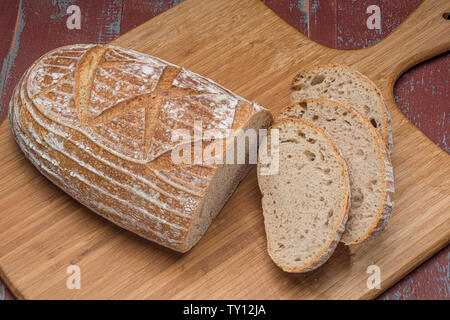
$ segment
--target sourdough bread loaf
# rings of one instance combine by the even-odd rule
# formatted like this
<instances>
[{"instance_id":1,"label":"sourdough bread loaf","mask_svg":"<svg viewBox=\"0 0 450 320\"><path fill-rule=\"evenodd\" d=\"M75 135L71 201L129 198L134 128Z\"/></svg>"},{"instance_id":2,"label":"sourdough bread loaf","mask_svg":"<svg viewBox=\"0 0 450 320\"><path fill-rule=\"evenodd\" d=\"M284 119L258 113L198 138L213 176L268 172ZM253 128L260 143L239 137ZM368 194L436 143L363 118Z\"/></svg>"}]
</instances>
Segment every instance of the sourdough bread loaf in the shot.
<instances>
[{"instance_id":1,"label":"sourdough bread loaf","mask_svg":"<svg viewBox=\"0 0 450 320\"><path fill-rule=\"evenodd\" d=\"M54 50L44 55L29 68L16 87L10 104L9 122L12 133L25 155L43 175L85 206L114 223L143 237L180 252L186 252L196 244L251 166L247 164L196 163L179 163L172 160L171 154L175 149L206 139L194 133L196 123L199 130L217 129L215 138L225 145L225 150L233 143L240 130L266 128L271 124L271 114L259 105L246 100L204 77L152 56L110 45L71 45ZM172 133L179 129L188 134L189 140L175 140Z\"/></svg>"},{"instance_id":2,"label":"sourdough bread loaf","mask_svg":"<svg viewBox=\"0 0 450 320\"><path fill-rule=\"evenodd\" d=\"M331 137L341 152L348 167L351 190L351 205L345 231L341 240L346 244L356 244L371 239L379 234L386 226L390 218L393 206L394 183L392 166L382 138L370 122L352 107L329 99L321 98L319 99L309 99L288 107L278 115L277 119L292 118L298 118L312 123L325 130Z\"/></svg>"},{"instance_id":3,"label":"sourdough bread loaf","mask_svg":"<svg viewBox=\"0 0 450 320\"><path fill-rule=\"evenodd\" d=\"M373 82L361 73L346 66L342 65L322 65L309 68L302 71L294 78L292 85L292 94L291 99L293 103L297 103L309 98L319 98L323 97L342 102L351 106L365 116L381 134L390 152L392 152L393 145L393 141L391 129L391 119L385 102L381 92Z\"/></svg>"},{"instance_id":4,"label":"sourdough bread loaf","mask_svg":"<svg viewBox=\"0 0 450 320\"><path fill-rule=\"evenodd\" d=\"M344 230L349 206L349 184L347 168L344 160L331 138L320 128L303 120L288 118L275 122L264 141L261 146L268 149L267 155L260 150L260 158L258 164L258 181L262 196L262 205L267 241L268 252L273 261L283 270L289 272L305 272L315 269L324 263L331 255L338 243ZM278 171L271 174L264 174L263 169L271 162L264 158L280 160ZM268 143L276 132L273 130L278 130L279 138L279 144ZM274 150L278 151L278 158Z\"/></svg>"}]
</instances>

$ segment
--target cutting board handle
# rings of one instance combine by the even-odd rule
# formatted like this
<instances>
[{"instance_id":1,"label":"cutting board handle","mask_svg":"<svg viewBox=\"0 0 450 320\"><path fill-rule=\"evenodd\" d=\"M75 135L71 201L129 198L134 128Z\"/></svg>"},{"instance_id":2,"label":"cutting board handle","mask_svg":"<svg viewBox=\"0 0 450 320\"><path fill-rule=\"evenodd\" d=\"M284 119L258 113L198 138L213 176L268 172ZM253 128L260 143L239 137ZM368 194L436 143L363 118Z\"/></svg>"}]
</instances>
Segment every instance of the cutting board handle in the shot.
<instances>
[{"instance_id":1,"label":"cutting board handle","mask_svg":"<svg viewBox=\"0 0 450 320\"><path fill-rule=\"evenodd\" d=\"M401 74L407 69L425 60L442 53L450 50L450 21L445 18L445 13L450 12L450 2L447 0L424 0L395 30L379 43L367 49L367 54L359 61L355 61L361 71L369 75L378 74L388 85L392 85ZM394 64L391 57L397 58Z\"/></svg>"}]
</instances>

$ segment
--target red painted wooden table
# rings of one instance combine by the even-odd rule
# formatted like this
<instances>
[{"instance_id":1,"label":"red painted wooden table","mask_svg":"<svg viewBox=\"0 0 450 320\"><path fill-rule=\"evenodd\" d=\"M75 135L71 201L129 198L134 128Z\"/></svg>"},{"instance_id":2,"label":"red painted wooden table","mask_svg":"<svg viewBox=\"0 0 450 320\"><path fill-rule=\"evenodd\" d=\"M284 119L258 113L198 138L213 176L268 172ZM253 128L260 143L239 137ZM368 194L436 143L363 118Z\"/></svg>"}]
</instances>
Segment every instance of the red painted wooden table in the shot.
<instances>
[{"instance_id":1,"label":"red painted wooden table","mask_svg":"<svg viewBox=\"0 0 450 320\"><path fill-rule=\"evenodd\" d=\"M81 0L1 0L0 5L0 57L2 62L0 81L0 120L6 115L8 102L13 88L21 75L32 62L44 53L56 47L68 44L93 42L106 43L160 13L177 4L183 0L103 0L99 1ZM312 39L326 46L341 49L356 49L366 47L378 42L393 30L422 1L413 0L263 0L269 7L290 24ZM395 93L398 105L404 114L434 142L448 153L450 114L448 84L450 76L450 54L448 52L415 67L404 74L396 84ZM450 299L449 279L450 275L450 248L449 245L379 297L379 299ZM381 26L377 29L369 29L365 23L371 14L366 11L371 4L380 7ZM80 29L69 29L67 21L76 8L68 11L68 6L76 5L80 10L81 21ZM14 298L0 280L0 300Z\"/></svg>"}]
</instances>

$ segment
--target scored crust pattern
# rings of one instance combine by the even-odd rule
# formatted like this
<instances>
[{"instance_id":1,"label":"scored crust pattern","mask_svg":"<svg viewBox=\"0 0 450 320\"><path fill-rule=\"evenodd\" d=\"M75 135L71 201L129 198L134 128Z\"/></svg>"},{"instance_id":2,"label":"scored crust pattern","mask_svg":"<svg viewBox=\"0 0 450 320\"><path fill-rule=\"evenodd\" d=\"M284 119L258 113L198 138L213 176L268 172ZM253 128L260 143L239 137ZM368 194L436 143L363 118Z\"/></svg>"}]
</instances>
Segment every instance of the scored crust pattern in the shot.
<instances>
[{"instance_id":1,"label":"scored crust pattern","mask_svg":"<svg viewBox=\"0 0 450 320\"><path fill-rule=\"evenodd\" d=\"M192 133L195 120L201 121L203 130L216 129L223 135L216 138L228 139L255 113L264 109L236 95L210 80L154 57L113 46L85 45L75 45L57 49L45 55L31 66L16 86L10 105L9 120L13 135L24 153L39 171L75 199L106 218L142 236L179 251L187 250L185 241L194 215L217 169L217 165L197 165L174 166L166 155L181 142L171 142L171 132L176 129L185 129ZM170 164L159 168L155 165L162 158Z\"/></svg>"},{"instance_id":2,"label":"scored crust pattern","mask_svg":"<svg viewBox=\"0 0 450 320\"><path fill-rule=\"evenodd\" d=\"M28 93L42 111L56 121L81 128L91 139L131 160L147 162L174 148L178 143L171 143L171 133L177 129L187 129L193 138L193 120L201 121L204 130L211 129L220 130L218 138L225 138L233 123L235 108L241 99L207 79L153 57L146 56L116 47L91 45L56 50L40 60L31 72Z\"/></svg>"}]
</instances>

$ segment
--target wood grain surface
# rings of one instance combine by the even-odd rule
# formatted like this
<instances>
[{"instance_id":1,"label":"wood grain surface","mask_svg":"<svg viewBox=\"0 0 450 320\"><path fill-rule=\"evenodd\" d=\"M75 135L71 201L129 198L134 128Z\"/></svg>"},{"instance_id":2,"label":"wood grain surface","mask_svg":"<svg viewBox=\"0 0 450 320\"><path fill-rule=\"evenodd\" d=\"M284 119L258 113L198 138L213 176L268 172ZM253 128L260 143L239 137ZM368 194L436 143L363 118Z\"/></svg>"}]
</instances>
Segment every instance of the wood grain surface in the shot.
<instances>
[{"instance_id":1,"label":"wood grain surface","mask_svg":"<svg viewBox=\"0 0 450 320\"><path fill-rule=\"evenodd\" d=\"M254 46L250 48L254 51L249 51L251 52L255 51L255 46L257 50L259 48L257 47L262 47L265 49L266 49L275 55L278 53L279 53L279 57L276 58L285 58L285 57L290 55L295 56L295 53L289 45L276 49L270 46L267 49L266 45L271 44L269 40L268 42L267 39L255 37L257 38L255 39L261 41L261 43L255 42L257 43L250 43ZM21 22L20 22L23 16L29 16L29 14L25 13L27 6L24 6L23 2L19 3L19 12L22 12L23 14L17 16L16 26L16 27L14 30L15 34L21 35L24 28L24 27L20 28L21 24L22 26ZM239 82L239 79L234 79L232 75L229 75L227 74L223 76L224 78L224 80L222 81L219 79L215 79L218 80L223 84L226 85L232 89L235 89L240 86L236 85L234 88L233 86L231 83L231 82L236 83L234 82ZM207 72L205 75L209 76L215 73L217 71L215 70L211 71L212 67L210 66L203 66L200 62L196 61L192 61L192 67L196 72L196 65L198 65L197 69L198 68L204 68L205 72ZM189 61L188 59L189 55L187 54L183 55L182 53L181 58L179 55L178 57L174 56L172 60L172 61L180 63L189 67ZM117 22L116 24L112 23L109 23L110 27L106 28L105 30L109 30L108 32L104 31L106 32L103 34L107 34L109 38L114 32L117 32ZM445 85L445 81L444 84L445 86L439 92L439 88L438 90L433 90L434 92L433 97L438 97L443 94L449 95L446 92L447 89L448 91L448 85ZM269 98L264 98L264 92L263 94L259 94L256 92L255 91L254 96L251 96L247 95L247 97L254 98L256 98L256 100L264 103L264 100L267 100L269 103ZM415 48L419 51L413 53L420 56L418 57L414 57L419 59L423 59L427 58L427 54L420 50L419 49L421 48ZM342 40L342 42L337 36L338 41L332 46L344 46L351 42L349 40L347 41ZM128 9L126 9L131 7L129 5L127 8L126 3L126 1L121 8L122 10L122 14L123 14L127 12L133 12L132 9L134 8ZM317 29L316 27L308 27L314 25L312 24L306 24L308 25L307 32L313 34L317 31L313 31ZM444 137L443 142L445 142L445 134L447 134L445 124L446 119L445 118L445 112L444 114L443 123L441 126L443 127ZM249 94L251 94L253 89L251 88L243 88L242 91L239 91L239 89L237 89L238 93L245 92L249 92ZM390 45L389 47L389 43L386 45L382 45L386 48L382 49L377 49L382 51L385 50L392 49L392 40ZM191 44L191 46L188 45L184 47L184 50L188 50L190 48L192 51L192 47L196 45L195 42ZM279 63L279 65L277 65L270 70L268 71L278 70L275 68L280 68L281 71L282 67L284 66ZM421 83L418 83L414 82L415 86L420 88L422 84L422 89L424 86L424 84L423 79ZM14 52L16 52L16 57L17 55L18 49L16 51L12 50L9 51L9 53L11 53L12 51L13 54L9 54L10 59L7 61L10 61L12 56L13 57L14 57ZM405 68L408 67L408 59L403 60L405 61L401 61L405 65L401 66L401 67ZM434 80L433 83L437 83L435 82L437 79L438 83L443 80L438 76L434 78L431 78ZM10 70L10 73L16 71L18 75L20 75L20 72L17 72L16 69L18 68L14 68L12 67L8 70ZM154 34L150 35L149 34L149 38L153 37L154 38L150 40L152 41L156 41L157 37L157 35L152 35ZM437 60L442 59L440 60L446 59L448 62L448 55L446 56L442 56ZM28 57L29 61L28 60L28 64L24 65L23 68L26 68L33 59L32 59ZM183 60L181 60L177 61L173 59L185 59L185 57L188 61L185 63L183 63ZM194 51L191 52L187 51L191 56L195 56L196 52ZM428 207L426 205L422 205L421 207L425 212ZM308 12L314 12L314 10L309 10L313 7L309 6L306 10ZM393 77L392 78L395 78L396 74L395 73L399 73L403 70L394 70L397 72L395 72ZM226 211L226 208L224 211L219 217L221 220ZM118 7L113 5L110 3L109 2L110 7L108 8L118 8ZM446 71L448 72L448 68L443 72L444 74L443 79L447 79L449 78L445 76L445 73L444 72ZM208 270L208 268L206 268L206 276L211 275L211 272L207 272ZM326 31L327 30L323 31L318 30L320 31L316 33L315 34L318 34L325 33ZM315 12L319 12L320 10L319 6L316 6L315 10L317 11ZM386 286L389 282L388 281L384 281L383 286L386 287ZM404 94L410 94L411 90L406 90ZM264 246L264 243L260 243L260 245L255 247L257 248ZM204 41L208 36L212 36L209 34L202 39L200 40ZM311 19L312 16L313 18L313 13L307 15ZM230 83L230 84L225 83L227 79L226 80L227 76ZM449 189L447 185L447 189L440 189L444 192ZM406 79L410 79L406 76L399 81L401 82L404 78ZM361 70L364 70L365 67L364 66L360 66ZM245 184L250 178L250 180L253 178L249 177L244 183ZM338 33L340 32L338 27L335 31ZM230 64L232 64L234 63L233 59L231 59ZM391 85L392 87L394 79L392 81L392 83L389 83L390 87ZM273 18L272 17L267 21L271 22ZM330 41L331 37L327 40L326 38L324 41ZM300 60L298 61L294 61L295 63L300 62L302 61ZM6 82L2 82L2 88L4 89L3 84ZM27 165L26 163L22 163L22 165L26 166ZM25 27L26 28L26 23L22 23ZM159 54L163 57L165 57L163 55L164 53ZM403 97L402 95L398 95L399 98ZM156 50L161 50L161 48L156 48ZM210 265L209 267L215 269L213 268L215 267ZM42 53L48 50L49 49L47 49L40 53ZM258 235L263 237L262 238L265 236L260 234ZM292 61L289 61L289 56L288 58L288 62L290 63ZM408 266L407 268L412 268L412 266ZM242 8L238 8L235 10L239 10ZM198 10L198 11L202 11L204 12L203 8L202 10ZM122 16L121 18L122 20L120 21L124 21ZM290 34L285 38L289 38ZM236 41L236 39L232 39L232 41ZM11 46L11 48L13 48L14 49L16 47ZM349 59L349 63L352 63L351 59L350 61ZM2 97L4 100L4 95L2 94ZM395 134L395 130L394 133L394 138L396 137ZM241 186L241 188L245 188L245 186ZM398 295L394 297L394 298L398 298ZM285 30L280 27L280 30ZM57 45L61 45L62 44L61 42ZM105 3L106 5L108 1L105 1ZM263 29L263 31L268 31L265 29ZM342 37L342 39L347 39L344 37ZM2 68L2 75L4 74ZM211 8L212 7L214 6L210 4ZM160 22L161 24L161 21L165 21L164 20L160 20ZM32 52L31 55L36 53ZM11 77L10 75L8 79L12 78ZM245 8L241 10L245 11ZM31 14L34 11L30 11ZM106 24L108 24L108 21L106 21ZM173 32L175 30L173 30L169 30ZM252 34L252 36L255 36L255 34ZM411 45L411 47L414 47L414 45ZM377 48L377 46L376 46L372 48ZM185 51L181 52L183 53L187 52ZM411 119L415 120L417 119L413 118ZM429 143L429 141L425 140L425 141ZM207 232L210 234L211 232L212 231ZM6 241L2 239L2 242ZM262 98L258 98L261 96L262 96ZM305 9L303 6L302 9ZM131 21L131 19L127 20L130 21ZM64 23L64 20L61 22ZM105 23L103 20L102 23ZM273 32L271 29L270 32ZM416 120L419 121L419 118ZM35 10L36 12L36 8L34 8ZM317 16L321 16L320 14ZM178 31L176 29L175 32ZM292 33L292 37L294 37L293 35ZM373 43L369 43L369 45L371 44ZM359 46L362 44L358 44ZM234 56L231 58L235 58ZM228 69L224 71L228 71ZM444 150L446 150L445 148L444 146ZM239 210L241 210L239 206ZM447 228L448 230L448 226L447 224ZM247 248L248 249L249 248L245 247L243 248ZM448 262L448 258L447 256L447 260ZM447 278L447 282L448 284L448 280ZM104 33L99 32L102 34ZM382 37L383 35L379 36ZM70 43L71 41L67 42ZM217 74L220 74L220 70L219 73ZM3 89L2 90L2 92L3 94ZM408 101L407 99L404 100ZM271 4L269 3L268 3L269 5ZM435 7L432 8L435 9ZM243 18L241 17L240 17L241 19ZM238 19L237 19L238 21L240 20ZM17 23L18 20L19 23ZM18 24L19 27L17 27ZM373 41L376 42L376 40ZM23 42L24 41L20 42L23 43ZM157 47L157 46L158 45L154 46ZM50 46L49 50L51 48ZM367 71L370 72L370 71L371 70ZM9 80L10 82L12 81L10 80ZM265 84L264 81L263 84ZM269 91L273 89L268 90ZM391 97L392 99L394 98L392 97ZM278 107L278 106L279 105L275 106ZM400 117L402 116L400 115L399 115ZM405 125L401 126L404 127L404 126ZM432 127L431 124L430 127ZM59 191L57 190L56 190L57 192ZM255 250L257 250L253 248L252 248ZM260 251L263 252L263 251L264 250ZM189 271L192 272L192 271L193 270ZM266 1L269 2L271 1ZM284 1L279 1L282 2ZM133 9L136 10L138 9ZM444 45L446 44L445 42ZM2 162L3 164L3 159ZM447 165L448 167L448 162ZM208 73L209 71L209 75Z\"/></svg>"}]
</instances>

